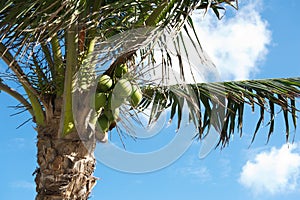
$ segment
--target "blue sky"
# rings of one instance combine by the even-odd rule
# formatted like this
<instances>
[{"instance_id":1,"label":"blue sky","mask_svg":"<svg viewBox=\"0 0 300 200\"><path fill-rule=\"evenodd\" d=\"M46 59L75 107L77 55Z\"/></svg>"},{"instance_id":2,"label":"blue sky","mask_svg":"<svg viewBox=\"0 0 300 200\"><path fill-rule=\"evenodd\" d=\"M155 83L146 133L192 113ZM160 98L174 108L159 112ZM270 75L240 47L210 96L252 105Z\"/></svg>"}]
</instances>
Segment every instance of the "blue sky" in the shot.
<instances>
[{"instance_id":1,"label":"blue sky","mask_svg":"<svg viewBox=\"0 0 300 200\"><path fill-rule=\"evenodd\" d=\"M157 199L161 200L170 199L175 200L188 199L192 200L204 198L213 199L275 199L298 199L300 194L300 153L299 130L296 131L295 145L286 146L285 141L283 119L278 115L274 134L269 143L265 145L268 128L262 127L253 145L248 148L257 118L256 114L251 113L247 108L244 132L244 137L240 139L237 134L228 147L222 150L214 150L202 160L198 156L201 143L195 141L184 155L171 165L155 172L139 174L124 173L110 168L98 161L95 176L100 178L92 194L91 199L102 199L111 200L115 199L134 200L142 199L147 200ZM299 56L300 48L300 29L299 25L300 15L298 10L300 2L295 0L282 1L268 0L264 1L255 0L251 1L243 1L238 12L230 12L221 22L208 15L200 23L201 15L193 15L197 23L200 38L209 55L216 64L224 80L253 78L293 77L300 76L300 60ZM0 144L1 148L0 185L1 190L0 199L33 199L35 195L34 177L31 175L36 167L36 135L33 128L35 124L27 124L19 129L15 128L30 117L26 114L10 117L15 111L10 107L17 103L5 94L0 93L0 121L1 129ZM138 152L146 152L152 149L163 146L174 136L174 130L164 129L160 134L149 140L141 140L133 141L129 139L124 140L128 149Z\"/></svg>"}]
</instances>

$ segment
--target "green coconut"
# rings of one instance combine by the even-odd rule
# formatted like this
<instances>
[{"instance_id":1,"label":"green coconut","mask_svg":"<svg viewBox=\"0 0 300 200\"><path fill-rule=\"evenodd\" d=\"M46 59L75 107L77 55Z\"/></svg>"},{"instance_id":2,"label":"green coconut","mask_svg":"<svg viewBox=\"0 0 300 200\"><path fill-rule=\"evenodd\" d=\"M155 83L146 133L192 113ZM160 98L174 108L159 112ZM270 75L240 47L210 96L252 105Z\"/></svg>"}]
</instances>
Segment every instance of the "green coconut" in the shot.
<instances>
[{"instance_id":1,"label":"green coconut","mask_svg":"<svg viewBox=\"0 0 300 200\"><path fill-rule=\"evenodd\" d=\"M108 103L109 109L114 109L118 108L123 104L126 102L126 98L124 98L114 94L111 94L108 99Z\"/></svg>"},{"instance_id":2,"label":"green coconut","mask_svg":"<svg viewBox=\"0 0 300 200\"><path fill-rule=\"evenodd\" d=\"M107 132L109 129L110 124L108 119L105 115L101 115L98 119L98 121L99 125L103 132Z\"/></svg>"},{"instance_id":3,"label":"green coconut","mask_svg":"<svg viewBox=\"0 0 300 200\"><path fill-rule=\"evenodd\" d=\"M112 122L116 120L117 118L118 120L119 114L119 108L116 108L112 110L110 109L106 109L103 114L106 116L110 123L111 122Z\"/></svg>"},{"instance_id":4,"label":"green coconut","mask_svg":"<svg viewBox=\"0 0 300 200\"><path fill-rule=\"evenodd\" d=\"M121 78L122 76L128 72L128 68L126 63L124 63L116 67L115 71L115 75L117 78Z\"/></svg>"},{"instance_id":5,"label":"green coconut","mask_svg":"<svg viewBox=\"0 0 300 200\"><path fill-rule=\"evenodd\" d=\"M121 98L126 98L130 96L132 92L132 86L130 82L126 79L120 79L116 84L114 88L113 93L116 97Z\"/></svg>"},{"instance_id":6,"label":"green coconut","mask_svg":"<svg viewBox=\"0 0 300 200\"><path fill-rule=\"evenodd\" d=\"M106 75L102 75L99 80L98 82L97 89L98 91L103 92L107 92L110 88L111 90L112 84L113 86L113 81L110 76Z\"/></svg>"},{"instance_id":7,"label":"green coconut","mask_svg":"<svg viewBox=\"0 0 300 200\"><path fill-rule=\"evenodd\" d=\"M141 101L143 96L141 91L139 87L137 85L133 85L132 88L132 93L130 98L130 102L132 107L137 107Z\"/></svg>"},{"instance_id":8,"label":"green coconut","mask_svg":"<svg viewBox=\"0 0 300 200\"><path fill-rule=\"evenodd\" d=\"M100 108L105 106L107 101L107 97L105 93L96 93L95 96L95 109L97 112Z\"/></svg>"}]
</instances>

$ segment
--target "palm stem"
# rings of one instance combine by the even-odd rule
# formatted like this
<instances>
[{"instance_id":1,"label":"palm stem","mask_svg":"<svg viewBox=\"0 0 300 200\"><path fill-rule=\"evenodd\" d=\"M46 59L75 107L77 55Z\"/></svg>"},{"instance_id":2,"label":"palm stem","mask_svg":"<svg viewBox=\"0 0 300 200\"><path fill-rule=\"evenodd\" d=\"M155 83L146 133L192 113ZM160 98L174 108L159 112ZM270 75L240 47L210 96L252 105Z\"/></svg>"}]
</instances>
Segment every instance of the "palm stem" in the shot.
<instances>
[{"instance_id":1,"label":"palm stem","mask_svg":"<svg viewBox=\"0 0 300 200\"><path fill-rule=\"evenodd\" d=\"M63 136L71 132L74 127L74 124L72 108L72 91L73 77L77 64L77 34L76 25L72 24L66 34L66 48L67 46L66 53L66 67L65 74L64 91L63 98L64 96L64 101L63 105L64 105L62 125L63 128L62 133ZM74 14L74 19L72 20L74 20L76 16Z\"/></svg>"},{"instance_id":2,"label":"palm stem","mask_svg":"<svg viewBox=\"0 0 300 200\"><path fill-rule=\"evenodd\" d=\"M63 88L64 72L62 56L61 49L57 35L56 35L52 37L51 42L52 50L54 65L55 77L55 81L54 79L57 89L57 95L60 96L61 96L63 92Z\"/></svg>"}]
</instances>

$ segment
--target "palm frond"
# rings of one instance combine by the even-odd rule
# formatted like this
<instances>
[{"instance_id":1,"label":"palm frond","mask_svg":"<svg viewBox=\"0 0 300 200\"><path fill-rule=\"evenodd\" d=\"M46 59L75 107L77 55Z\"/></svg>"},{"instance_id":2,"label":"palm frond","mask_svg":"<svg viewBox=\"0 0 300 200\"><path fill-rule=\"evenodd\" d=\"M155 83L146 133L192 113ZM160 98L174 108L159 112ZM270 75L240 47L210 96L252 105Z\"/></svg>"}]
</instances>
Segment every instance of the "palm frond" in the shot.
<instances>
[{"instance_id":1,"label":"palm frond","mask_svg":"<svg viewBox=\"0 0 300 200\"><path fill-rule=\"evenodd\" d=\"M115 0L109 1L105 1L97 0L93 2L77 0L60 1L45 1L41 2L37 0L21 1L1 1L0 14L0 41L14 59L25 72L16 76L29 76L32 81L26 86L36 95L40 94L32 89L35 87L43 93L50 88L53 94L53 87L61 94L63 80L59 77L64 76L65 70L66 47L62 45L66 43L65 33L75 23L79 48L78 59L80 63L91 50L93 45L93 39L96 37L104 40L121 32L147 25L165 27L170 27L178 31L185 22L192 10L213 8L217 5L229 4L233 1L215 0L204 1L184 0L153 0L147 1L141 0L135 1L129 0L119 1ZM40 69L47 65L47 70L39 70L39 75L34 69L26 67L30 61L33 65L40 63L36 68ZM46 85L34 80L42 79L41 77L48 78L43 81ZM38 58L40 62L35 62ZM34 84L33 88L29 86Z\"/></svg>"},{"instance_id":2,"label":"palm frond","mask_svg":"<svg viewBox=\"0 0 300 200\"><path fill-rule=\"evenodd\" d=\"M229 4L232 1L214 0L205 1L183 0L148 0L150 1L139 0L135 1L129 0L120 1L116 0L107 1L95 0L94 2L83 0L52 1L48 0L42 2L38 0L31 0L25 1L19 0L11 1L13 0L1 1L0 14L0 41L2 46L6 50L0 52L1 57L10 56L10 69L16 76L24 87L32 104L36 104L32 107L41 116L39 121L43 121L43 115L48 116L47 112L51 110L46 100L55 96L61 97L64 93L69 95L63 97L68 99L63 107L68 107L71 97L69 93L70 89L65 84L70 85L70 81L65 81L65 77L69 77L73 75L79 67L93 50L94 43L96 37L103 41L119 33L135 28L150 25L156 27L165 27L174 29L179 32L192 11L196 9L202 9L201 5L205 5L205 9L212 8L218 8L225 4ZM74 34L74 41L78 41L72 52L72 56L68 55L70 49L67 34L71 30ZM68 70L68 66L75 64L73 57L77 59L78 66L76 65L72 70Z\"/></svg>"},{"instance_id":3,"label":"palm frond","mask_svg":"<svg viewBox=\"0 0 300 200\"><path fill-rule=\"evenodd\" d=\"M237 128L242 136L244 113L244 109L247 104L254 111L259 108L259 118L253 136L253 141L265 117L266 113L270 116L267 124L270 128L267 136L268 140L274 131L275 119L275 106L279 107L283 114L286 128L286 140L289 141L290 131L290 124L289 119L291 116L293 125L296 129L296 124L297 114L299 111L296 107L296 99L300 97L300 77L295 78L286 78L276 79L256 80L240 81L222 82L206 83L183 85L174 85L170 87L146 86L143 89L144 96L142 101L139 106L140 111L148 108L154 99L155 103L164 109L171 108L170 121L177 114L179 128L182 115L183 99L189 108L190 121L193 122L198 132L197 134L200 139L204 137L212 126L220 133L220 141L218 145L226 145ZM157 119L162 109L152 108L151 116L150 120Z\"/></svg>"},{"instance_id":4,"label":"palm frond","mask_svg":"<svg viewBox=\"0 0 300 200\"><path fill-rule=\"evenodd\" d=\"M32 116L34 116L34 115L31 104L19 93L12 88L7 85L8 84L3 83L2 79L0 77L0 92L3 91L7 93L13 97L21 103L25 108L25 109L29 111Z\"/></svg>"}]
</instances>

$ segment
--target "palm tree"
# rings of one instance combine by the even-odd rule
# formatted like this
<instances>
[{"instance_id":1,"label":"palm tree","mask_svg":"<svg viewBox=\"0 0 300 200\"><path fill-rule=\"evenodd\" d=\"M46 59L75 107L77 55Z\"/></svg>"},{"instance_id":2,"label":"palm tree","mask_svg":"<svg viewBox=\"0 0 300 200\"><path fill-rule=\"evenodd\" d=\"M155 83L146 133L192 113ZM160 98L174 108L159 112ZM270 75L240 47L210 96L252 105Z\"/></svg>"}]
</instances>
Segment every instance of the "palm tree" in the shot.
<instances>
[{"instance_id":1,"label":"palm tree","mask_svg":"<svg viewBox=\"0 0 300 200\"><path fill-rule=\"evenodd\" d=\"M0 91L4 91L20 102L18 108L29 112L32 116L32 121L36 124L38 153L37 160L39 167L35 173L35 177L37 195L36 199L87 199L97 180L93 175L95 167L95 159L93 153L97 140L103 139L108 130L114 129L122 119L117 118L106 124L100 119L108 109L102 107L88 117L90 96L82 100L87 108L82 107L82 121L74 117L74 93L88 94L88 88L93 88L102 92L101 85L96 86L92 84L95 77L89 75L95 73L95 67L91 64L96 60L97 44L129 30L151 26L155 29L174 30L180 34L183 29L191 39L191 32L196 35L190 13L196 9L212 9L220 19L225 4L237 7L237 1L227 0L150 0L146 1L142 0L131 1L103 0L87 1L83 0L51 1L30 0L26 1L15 0L1 1L0 14L0 53L1 57L8 67L7 73L0 73ZM275 106L279 106L283 111L286 127L286 138L289 139L289 118L292 118L294 126L296 126L296 110L295 100L300 94L300 78L288 78L263 80L228 82L196 83L186 84L184 88L182 84L166 85L157 85L135 82L135 86L141 91L142 100L138 96L136 102L131 103L131 110L138 112L151 107L150 121L158 118L162 110L170 108L172 120L176 114L179 128L183 114L181 103L186 100L189 110L189 117L196 127L199 139L204 138L212 125L220 134L219 145L224 146L229 142L230 136L234 133L236 123L242 135L244 105L260 108L260 116L253 138L254 139L266 112L270 115L270 129L268 135L270 137L274 129ZM137 72L130 64L138 62L136 48L121 55L101 73L109 77L113 77L111 87L117 87L117 80L120 84L124 71ZM154 63L153 50L143 46L141 55L143 59L150 58ZM162 48L165 56L161 60L172 65L172 59L168 54L168 49ZM184 79L183 66L181 55L184 50L177 54L180 69L180 74ZM90 72L78 81L78 72ZM116 71L128 64L129 69L123 68L119 77ZM75 129L76 122L84 125L83 129ZM105 97L112 96L110 91L105 91ZM99 126L94 125L97 119L103 123ZM76 81L80 83L80 87L73 87ZM196 98L190 99L190 93L194 94ZM212 115L213 111L217 111L218 115ZM159 31L153 35L158 37ZM105 104L110 101L106 99Z\"/></svg>"}]
</instances>

